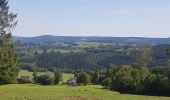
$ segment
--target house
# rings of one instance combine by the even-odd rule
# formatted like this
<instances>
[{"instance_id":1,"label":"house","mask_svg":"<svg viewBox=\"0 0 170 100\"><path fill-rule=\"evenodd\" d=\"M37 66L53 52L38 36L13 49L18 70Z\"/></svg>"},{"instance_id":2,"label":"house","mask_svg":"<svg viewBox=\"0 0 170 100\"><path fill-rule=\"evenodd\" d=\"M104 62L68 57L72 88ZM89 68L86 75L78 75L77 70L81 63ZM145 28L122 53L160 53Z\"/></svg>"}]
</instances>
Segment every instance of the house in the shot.
<instances>
[{"instance_id":1,"label":"house","mask_svg":"<svg viewBox=\"0 0 170 100\"><path fill-rule=\"evenodd\" d=\"M72 78L71 77L69 81L68 79L68 84L71 85L78 85L76 84L77 78L75 77Z\"/></svg>"},{"instance_id":2,"label":"house","mask_svg":"<svg viewBox=\"0 0 170 100\"><path fill-rule=\"evenodd\" d=\"M33 82L33 78L30 76L21 76L20 79L23 83L32 83Z\"/></svg>"}]
</instances>

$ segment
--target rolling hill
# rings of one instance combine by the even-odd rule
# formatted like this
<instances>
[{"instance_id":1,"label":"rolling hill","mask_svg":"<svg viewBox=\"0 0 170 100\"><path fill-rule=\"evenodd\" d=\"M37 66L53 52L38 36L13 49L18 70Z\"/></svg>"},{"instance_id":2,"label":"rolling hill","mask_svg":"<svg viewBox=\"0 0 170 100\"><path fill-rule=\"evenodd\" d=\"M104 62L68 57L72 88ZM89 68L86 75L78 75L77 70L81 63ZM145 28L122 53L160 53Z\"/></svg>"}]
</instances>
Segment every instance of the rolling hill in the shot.
<instances>
[{"instance_id":1,"label":"rolling hill","mask_svg":"<svg viewBox=\"0 0 170 100\"><path fill-rule=\"evenodd\" d=\"M88 42L92 41L109 42L117 42L128 43L145 44L153 44L151 45L158 44L170 44L170 38L153 38L137 37L94 37L96 36L91 37L73 36L61 36L45 35L41 35L43 36L29 37L25 37L13 36L13 41L15 41L19 39L20 40L24 43L35 43L52 42L86 42L84 41Z\"/></svg>"}]
</instances>

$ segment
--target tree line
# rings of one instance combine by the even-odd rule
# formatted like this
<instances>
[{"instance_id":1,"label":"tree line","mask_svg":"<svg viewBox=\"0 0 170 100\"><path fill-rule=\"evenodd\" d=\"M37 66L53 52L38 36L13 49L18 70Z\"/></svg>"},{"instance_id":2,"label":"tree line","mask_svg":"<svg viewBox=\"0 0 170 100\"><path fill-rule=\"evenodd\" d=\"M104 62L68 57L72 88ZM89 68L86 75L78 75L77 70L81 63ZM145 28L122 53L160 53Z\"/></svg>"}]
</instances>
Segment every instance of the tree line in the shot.
<instances>
[{"instance_id":1,"label":"tree line","mask_svg":"<svg viewBox=\"0 0 170 100\"><path fill-rule=\"evenodd\" d=\"M108 66L106 71L102 72L102 73L99 79L98 79L101 85L105 86L105 87L115 91L118 91L122 93L126 93L150 95L159 95L170 96L170 63L167 63L167 65L163 67L148 68L148 64L151 59L150 54L151 47L147 46L140 46L136 49L135 55L135 57L136 55L134 64L130 65L124 65L120 66L112 65ZM170 50L167 50L167 54L169 51Z\"/></svg>"},{"instance_id":2,"label":"tree line","mask_svg":"<svg viewBox=\"0 0 170 100\"><path fill-rule=\"evenodd\" d=\"M35 63L37 68L39 68L40 71L44 69L47 70L51 70L56 68L65 70L66 72L70 72L74 73L76 71L74 70L79 70L83 69L85 70L94 71L97 69L101 70L104 69L111 64L114 64L118 66L123 65L130 65L134 63L137 56L138 59L138 55L136 54L140 54L140 51L136 52L138 48L142 45L137 45L134 47L130 47L126 48L131 50L118 51L107 51L109 50L104 51L104 48L101 52L101 50L95 50L86 52L82 52L62 53L56 53L52 52L48 53L37 54L29 56L24 56L20 57L19 62L19 66L24 69L28 70L33 71L34 67L36 67L32 65ZM146 53L150 53L149 57L150 55L151 60L145 59L143 60L141 57L141 61L147 60L148 62L148 67L151 68L155 67L166 66L168 61L169 57L167 53L167 50L170 46L168 45L157 45L155 46L149 46L152 48ZM142 52L142 47L141 50Z\"/></svg>"}]
</instances>

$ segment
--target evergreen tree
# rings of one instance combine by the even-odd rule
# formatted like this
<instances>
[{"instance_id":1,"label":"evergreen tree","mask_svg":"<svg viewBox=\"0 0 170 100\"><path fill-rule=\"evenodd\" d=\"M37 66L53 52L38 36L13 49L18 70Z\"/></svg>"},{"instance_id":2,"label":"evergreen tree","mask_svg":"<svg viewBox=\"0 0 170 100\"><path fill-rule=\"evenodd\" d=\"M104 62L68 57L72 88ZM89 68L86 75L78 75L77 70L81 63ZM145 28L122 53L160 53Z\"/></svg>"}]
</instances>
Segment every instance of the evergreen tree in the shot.
<instances>
[{"instance_id":1,"label":"evergreen tree","mask_svg":"<svg viewBox=\"0 0 170 100\"><path fill-rule=\"evenodd\" d=\"M11 33L15 26L16 26L17 22L15 19L16 19L17 15L9 11L8 1L6 0L0 0L0 84L15 83L18 75L19 69L16 65L17 65L17 54L15 53L13 44L11 42L11 37L12 37Z\"/></svg>"},{"instance_id":2,"label":"evergreen tree","mask_svg":"<svg viewBox=\"0 0 170 100\"><path fill-rule=\"evenodd\" d=\"M37 81L38 75L37 71L34 71L33 74L34 82L36 85Z\"/></svg>"},{"instance_id":3,"label":"evergreen tree","mask_svg":"<svg viewBox=\"0 0 170 100\"><path fill-rule=\"evenodd\" d=\"M59 71L55 70L54 74L55 80L54 79L54 84L59 84L60 81L62 81L62 75L61 71Z\"/></svg>"},{"instance_id":4,"label":"evergreen tree","mask_svg":"<svg viewBox=\"0 0 170 100\"><path fill-rule=\"evenodd\" d=\"M96 70L92 78L92 83L95 84L99 84L99 80L100 76L99 70Z\"/></svg>"}]
</instances>

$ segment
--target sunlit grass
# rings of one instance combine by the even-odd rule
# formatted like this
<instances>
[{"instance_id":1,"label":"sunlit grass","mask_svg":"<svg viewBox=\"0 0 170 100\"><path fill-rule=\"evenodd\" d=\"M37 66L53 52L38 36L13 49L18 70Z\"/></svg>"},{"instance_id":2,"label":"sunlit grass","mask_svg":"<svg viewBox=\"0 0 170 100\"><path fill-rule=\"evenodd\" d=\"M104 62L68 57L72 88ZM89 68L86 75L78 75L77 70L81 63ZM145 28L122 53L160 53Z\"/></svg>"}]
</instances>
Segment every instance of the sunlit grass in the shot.
<instances>
[{"instance_id":1,"label":"sunlit grass","mask_svg":"<svg viewBox=\"0 0 170 100\"><path fill-rule=\"evenodd\" d=\"M4 85L0 86L0 100L170 100L170 98L166 97L159 97L147 96L129 95L122 94L105 89L103 89L103 87L98 85L82 86L44 86L29 84L16 84L12 85Z\"/></svg>"},{"instance_id":2,"label":"sunlit grass","mask_svg":"<svg viewBox=\"0 0 170 100\"><path fill-rule=\"evenodd\" d=\"M62 82L60 83L65 82L69 81L68 80L74 76L74 74L62 73ZM31 76L32 77L33 72L30 72L26 70L21 70L19 73L18 79L19 78L22 76ZM36 72L38 73L38 77L39 76L46 73L47 72ZM51 75L54 75L52 72ZM49 72L48 71L48 73L49 73Z\"/></svg>"}]
</instances>

